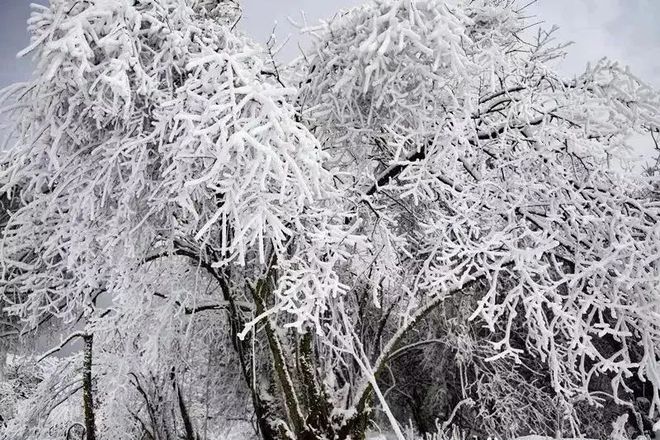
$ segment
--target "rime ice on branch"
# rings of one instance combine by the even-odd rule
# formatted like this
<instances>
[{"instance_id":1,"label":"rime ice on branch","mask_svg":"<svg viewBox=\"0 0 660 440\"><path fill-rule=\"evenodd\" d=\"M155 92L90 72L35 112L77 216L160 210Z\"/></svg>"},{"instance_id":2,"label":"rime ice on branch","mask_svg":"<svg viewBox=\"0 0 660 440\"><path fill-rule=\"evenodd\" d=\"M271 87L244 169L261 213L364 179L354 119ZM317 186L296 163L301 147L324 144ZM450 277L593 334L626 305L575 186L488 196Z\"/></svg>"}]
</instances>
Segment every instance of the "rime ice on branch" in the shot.
<instances>
[{"instance_id":1,"label":"rime ice on branch","mask_svg":"<svg viewBox=\"0 0 660 440\"><path fill-rule=\"evenodd\" d=\"M458 389L442 391L461 400L447 411L444 428L466 407L483 429L501 435L568 430L580 434L580 403L631 402L630 386L650 385L648 418L658 411L660 328L660 235L657 179L612 172L609 163L625 155L630 134L659 132L660 95L618 65L604 59L573 80L562 79L549 65L565 48L553 45L552 32L533 32L514 1L447 2L415 0L378 0L308 30L317 40L313 51L295 65L300 88L288 87L266 52L235 30L239 14L232 2L177 0L52 0L49 7L37 6L29 24L33 42L25 52L38 61L34 81L6 89L2 97L15 124L12 148L2 157L0 183L9 207L0 248L2 298L24 332L41 330L46 322L72 332L79 321L94 338L92 370L99 395L96 419L98 436L194 437L196 430L209 430L212 381L231 377L243 386L261 436L271 439L363 439L379 408L402 439L391 390L398 388L394 363L413 358L411 352L433 343L455 344L444 375L460 373ZM14 421L40 419L45 431L52 411L38 406ZM74 367L64 367L48 377L65 391ZM522 401L540 422L533 427L517 407ZM423 332L419 327L442 319L444 327ZM509 406L494 416L486 411L502 402ZM214 358L235 360L214 370ZM557 410L558 426L543 409ZM542 379L526 381L530 371Z\"/></svg>"},{"instance_id":2,"label":"rime ice on branch","mask_svg":"<svg viewBox=\"0 0 660 440\"><path fill-rule=\"evenodd\" d=\"M371 268L369 284L380 287L382 298L403 296L408 306L401 309L403 323L415 321L416 312L439 297L460 295L472 280L478 280L479 303L471 318L495 334L493 360L508 357L523 363L522 352L539 359L547 366L555 393L570 402L591 398L591 382L600 375L609 375L615 396L621 396L631 374L649 381L654 390L649 417L658 409L660 331L658 290L660 279L660 209L649 179L623 176L610 170L609 162L629 151L626 141L632 133L658 132L660 95L619 65L603 59L574 80L564 80L547 65L562 54L563 46L553 46L552 32L525 33L528 23L510 2L474 2L458 7L434 1L377 1L374 5L351 10L309 32L317 39L299 99L306 119L330 155L332 168L343 176L346 189L363 208L365 229L377 251L361 263Z\"/></svg>"}]
</instances>

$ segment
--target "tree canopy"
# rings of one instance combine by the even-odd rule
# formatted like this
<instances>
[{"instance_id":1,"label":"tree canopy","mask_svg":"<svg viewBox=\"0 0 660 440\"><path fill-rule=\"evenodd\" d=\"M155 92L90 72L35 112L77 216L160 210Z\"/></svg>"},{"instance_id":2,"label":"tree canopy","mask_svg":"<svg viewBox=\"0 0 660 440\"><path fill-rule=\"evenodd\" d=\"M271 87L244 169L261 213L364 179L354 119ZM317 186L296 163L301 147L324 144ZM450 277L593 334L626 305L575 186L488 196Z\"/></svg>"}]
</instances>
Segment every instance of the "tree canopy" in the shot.
<instances>
[{"instance_id":1,"label":"tree canopy","mask_svg":"<svg viewBox=\"0 0 660 440\"><path fill-rule=\"evenodd\" d=\"M83 425L86 438L206 439L239 434L267 439L358 440L380 423L402 440L410 418L411 430L509 438L525 434L609 436L610 432L649 433L660 409L660 208L657 173L631 174L612 165L627 158L630 136L643 134L654 141L660 128L660 94L614 61L599 60L574 79L566 79L552 68L567 47L526 18L525 5L511 0L466 1L376 0L308 29L314 48L288 66L277 65L272 53L235 29L241 12L235 3L185 0L51 0L49 6L36 6L28 25L36 68L33 80L4 89L2 98L13 125L0 164L3 215L0 248L0 335L10 348L5 377L0 376L0 435L8 438L64 438ZM58 332L63 338L35 356L28 353L27 339ZM61 354L76 339L84 340L83 354Z\"/></svg>"}]
</instances>

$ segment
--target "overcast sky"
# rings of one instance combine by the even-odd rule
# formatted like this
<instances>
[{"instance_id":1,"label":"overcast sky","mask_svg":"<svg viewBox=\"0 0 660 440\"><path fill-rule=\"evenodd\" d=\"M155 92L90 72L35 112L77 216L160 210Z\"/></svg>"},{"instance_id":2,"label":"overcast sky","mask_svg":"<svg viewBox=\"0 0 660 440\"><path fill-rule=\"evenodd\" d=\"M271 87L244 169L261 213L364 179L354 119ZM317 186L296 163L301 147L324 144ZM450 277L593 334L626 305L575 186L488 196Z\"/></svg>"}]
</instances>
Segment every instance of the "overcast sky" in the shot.
<instances>
[{"instance_id":1,"label":"overcast sky","mask_svg":"<svg viewBox=\"0 0 660 440\"><path fill-rule=\"evenodd\" d=\"M560 26L558 37L562 40L575 42L560 69L570 76L583 69L587 61L596 60L606 55L630 66L639 77L660 88L660 0L539 0L529 11L549 26L555 24ZM288 16L301 23L300 11L305 11L308 23L312 24L322 18L331 18L337 10L358 5L361 0L336 0L330 1L308 0L242 0L244 13L241 27L258 41L265 42L270 34L274 24L277 20L276 34L281 42L291 33L292 37L283 54L283 58L292 58L297 52L296 29L287 21ZM27 45L28 39L24 26L29 14L29 4L36 0L0 0L1 9L0 22L0 87L29 76L30 66L28 60L16 60L15 53Z\"/></svg>"}]
</instances>

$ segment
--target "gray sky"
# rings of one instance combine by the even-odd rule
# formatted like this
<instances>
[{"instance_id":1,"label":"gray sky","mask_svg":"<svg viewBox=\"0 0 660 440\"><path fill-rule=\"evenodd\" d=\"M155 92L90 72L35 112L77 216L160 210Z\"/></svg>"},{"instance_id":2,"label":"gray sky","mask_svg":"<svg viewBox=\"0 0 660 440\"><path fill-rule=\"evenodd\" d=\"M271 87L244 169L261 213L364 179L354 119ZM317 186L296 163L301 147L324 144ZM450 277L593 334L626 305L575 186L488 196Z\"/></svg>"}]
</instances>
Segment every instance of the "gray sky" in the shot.
<instances>
[{"instance_id":1,"label":"gray sky","mask_svg":"<svg viewBox=\"0 0 660 440\"><path fill-rule=\"evenodd\" d=\"M660 0L540 0L528 10L549 25L556 24L560 26L558 38L565 41L576 41L560 68L565 74L572 75L584 68L587 61L596 60L606 55L631 67L638 76L660 89ZM260 42L266 42L277 20L276 36L282 41L291 33L293 37L281 55L285 59L295 56L297 51L296 29L288 23L287 16L301 22L300 10L305 10L308 24L314 24L318 19L331 17L337 10L358 5L362 0L335 0L331 2L312 0L242 0L244 13L241 27ZM0 0L0 87L29 77L30 65L27 60L16 60L15 53L27 45L28 39L24 26L29 14L29 4L38 0Z\"/></svg>"},{"instance_id":2,"label":"gray sky","mask_svg":"<svg viewBox=\"0 0 660 440\"><path fill-rule=\"evenodd\" d=\"M660 0L541 0L530 9L541 19L550 25L555 24L559 25L558 38L567 41L574 41L564 62L561 70L567 73L573 74L583 69L587 61L594 61L606 56L631 67L634 74L657 88L660 88Z\"/></svg>"}]
</instances>

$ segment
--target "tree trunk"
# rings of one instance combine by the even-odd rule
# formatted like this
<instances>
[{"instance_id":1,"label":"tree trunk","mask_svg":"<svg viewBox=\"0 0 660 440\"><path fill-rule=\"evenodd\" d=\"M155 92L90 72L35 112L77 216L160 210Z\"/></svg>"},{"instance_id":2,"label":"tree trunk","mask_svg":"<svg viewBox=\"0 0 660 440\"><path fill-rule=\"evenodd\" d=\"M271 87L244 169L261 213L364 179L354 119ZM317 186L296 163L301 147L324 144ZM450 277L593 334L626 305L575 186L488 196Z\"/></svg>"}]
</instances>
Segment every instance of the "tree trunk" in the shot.
<instances>
[{"instance_id":1,"label":"tree trunk","mask_svg":"<svg viewBox=\"0 0 660 440\"><path fill-rule=\"evenodd\" d=\"M195 432L181 391L176 381L175 384L177 395L180 413L184 424L185 434L185 440L195 440L196 438Z\"/></svg>"},{"instance_id":2,"label":"tree trunk","mask_svg":"<svg viewBox=\"0 0 660 440\"><path fill-rule=\"evenodd\" d=\"M297 437L302 437L306 429L298 398L284 355L280 339L273 328L269 317L266 316L264 326L270 351L273 361L273 366L284 396L284 406L291 424L294 432ZM266 280L257 282L257 286L252 292L253 298L255 302L257 315L265 312L265 298L270 289L268 277Z\"/></svg>"},{"instance_id":3,"label":"tree trunk","mask_svg":"<svg viewBox=\"0 0 660 440\"><path fill-rule=\"evenodd\" d=\"M84 345L83 376L83 403L85 427L86 436L86 440L96 440L95 433L95 422L92 383L92 361L93 335L89 334L83 335Z\"/></svg>"}]
</instances>

